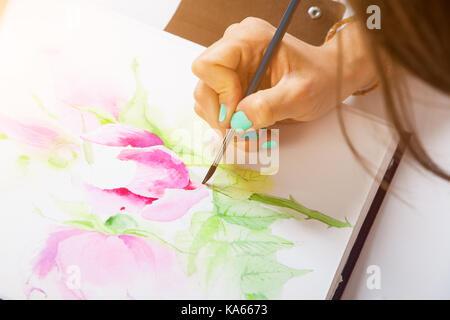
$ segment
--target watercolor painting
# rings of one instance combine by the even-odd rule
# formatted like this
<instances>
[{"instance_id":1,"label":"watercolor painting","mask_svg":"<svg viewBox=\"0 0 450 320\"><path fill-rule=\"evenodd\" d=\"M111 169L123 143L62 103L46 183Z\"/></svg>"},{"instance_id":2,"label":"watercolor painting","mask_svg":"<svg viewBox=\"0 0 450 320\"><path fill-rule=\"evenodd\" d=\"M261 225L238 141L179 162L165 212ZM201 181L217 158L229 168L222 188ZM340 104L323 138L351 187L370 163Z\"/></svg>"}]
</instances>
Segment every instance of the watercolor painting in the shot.
<instances>
[{"instance_id":1,"label":"watercolor painting","mask_svg":"<svg viewBox=\"0 0 450 320\"><path fill-rule=\"evenodd\" d=\"M345 254L376 190L376 181L358 163L342 136L336 115L332 113L313 123L280 126L279 143L270 150L280 152L273 176L271 170L261 171L264 165L234 165L224 161L206 186L201 183L213 160L221 140L193 111L193 92L197 81L189 66L205 48L186 40L136 22L128 17L99 10L94 6L80 6L79 16L66 20L67 6L61 1L43 0L39 2L19 1L6 12L0 30L0 151L0 219L0 299L326 299L336 283ZM389 127L350 110L344 114L354 145L377 169L389 164L390 155L387 146L394 142Z\"/></svg>"},{"instance_id":2,"label":"watercolor painting","mask_svg":"<svg viewBox=\"0 0 450 320\"><path fill-rule=\"evenodd\" d=\"M57 218L50 216L45 206L35 205L34 213L54 225L35 256L29 261L30 271L22 286L27 298L74 299L113 299L182 298L185 290L198 293L198 298L278 299L285 283L294 277L307 277L315 270L291 268L277 261L276 255L279 250L294 247L294 243L273 233L270 226L276 221L286 219L316 220L332 228L352 228L350 222L337 220L323 213L306 208L288 194L283 198L271 196L272 180L256 171L232 165L221 165L211 185L200 185L201 177L193 169L198 166L204 171L210 163L189 163L188 159L195 158L196 151L176 145L171 139L170 130L160 126L158 118L152 116L148 92L140 81L138 60L131 62L131 70L135 79L135 93L128 100L105 95L97 88L71 87L69 93L61 91L61 114L53 114L44 104L38 95L32 94L36 107L43 116L39 119L16 119L0 115L0 148L5 149L8 143L18 146L22 153L17 156L16 163L27 176L36 162L57 175L69 174L71 187L80 191L82 201L75 201L48 193L51 204L60 214ZM188 215L190 220L187 228L167 226ZM115 171L97 177L102 168ZM73 124L71 117L81 119L79 127Z\"/></svg>"}]
</instances>

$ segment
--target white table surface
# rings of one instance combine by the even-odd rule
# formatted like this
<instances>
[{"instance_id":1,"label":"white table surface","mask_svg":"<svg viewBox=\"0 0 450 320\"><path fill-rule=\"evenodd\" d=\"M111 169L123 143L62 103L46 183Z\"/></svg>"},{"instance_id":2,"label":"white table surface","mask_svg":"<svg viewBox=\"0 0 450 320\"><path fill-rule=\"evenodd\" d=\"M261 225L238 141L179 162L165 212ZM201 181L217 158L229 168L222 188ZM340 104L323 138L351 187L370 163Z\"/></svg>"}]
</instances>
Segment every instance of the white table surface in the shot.
<instances>
[{"instance_id":1,"label":"white table surface","mask_svg":"<svg viewBox=\"0 0 450 320\"><path fill-rule=\"evenodd\" d=\"M343 297L347 299L450 299L450 183L439 179L421 169L412 160L411 156L407 154L401 164L376 220L372 228ZM450 170L450 97L440 94L411 79L412 94L417 121L417 127L427 148L438 163ZM89 0L89 2L102 7L106 10L116 11L150 25L163 29L176 9L180 0ZM383 116L382 102L380 92L374 92L365 97L351 98L346 102L360 107L369 112ZM369 277L367 269L371 264L379 267L381 278L381 288L369 290L366 283ZM62 0L74 4L73 0ZM24 0L10 0L11 3ZM88 0L78 0L77 3L84 2Z\"/></svg>"}]
</instances>

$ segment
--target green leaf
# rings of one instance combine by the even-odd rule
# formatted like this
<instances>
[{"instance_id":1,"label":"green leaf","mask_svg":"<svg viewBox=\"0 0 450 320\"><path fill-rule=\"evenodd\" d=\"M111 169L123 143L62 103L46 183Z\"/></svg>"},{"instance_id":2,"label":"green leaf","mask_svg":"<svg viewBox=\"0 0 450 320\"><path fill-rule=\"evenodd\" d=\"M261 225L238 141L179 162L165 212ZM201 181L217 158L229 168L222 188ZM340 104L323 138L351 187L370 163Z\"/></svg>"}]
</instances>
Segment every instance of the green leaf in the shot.
<instances>
[{"instance_id":1,"label":"green leaf","mask_svg":"<svg viewBox=\"0 0 450 320\"><path fill-rule=\"evenodd\" d=\"M302 276L313 271L314 270L299 270L288 267L277 262L274 257L250 257L246 262L241 275L241 289L245 297L255 292L268 298L277 297L280 293L285 283L289 280L294 277Z\"/></svg>"},{"instance_id":2,"label":"green leaf","mask_svg":"<svg viewBox=\"0 0 450 320\"><path fill-rule=\"evenodd\" d=\"M8 138L8 136L4 134L0 133L0 140L7 140Z\"/></svg>"},{"instance_id":3,"label":"green leaf","mask_svg":"<svg viewBox=\"0 0 450 320\"><path fill-rule=\"evenodd\" d=\"M20 168L25 169L30 165L31 160L29 156L24 155L20 155L17 159L16 161Z\"/></svg>"},{"instance_id":4,"label":"green leaf","mask_svg":"<svg viewBox=\"0 0 450 320\"><path fill-rule=\"evenodd\" d=\"M95 228L95 227L93 223L89 221L73 220L71 221L66 221L65 224L69 225L81 230L94 230Z\"/></svg>"},{"instance_id":5,"label":"green leaf","mask_svg":"<svg viewBox=\"0 0 450 320\"><path fill-rule=\"evenodd\" d=\"M274 253L279 250L285 248L289 248L293 246L293 243L284 239L280 237L275 236L267 232L255 231L246 233L248 234L241 234L240 238L231 241L229 245L234 255L263 256Z\"/></svg>"},{"instance_id":6,"label":"green leaf","mask_svg":"<svg viewBox=\"0 0 450 320\"><path fill-rule=\"evenodd\" d=\"M61 200L56 197L53 197L53 200L57 208L64 212L65 213L71 216L79 218L79 217L82 218L90 216L90 208L85 204L81 202L77 202L67 201Z\"/></svg>"},{"instance_id":7,"label":"green leaf","mask_svg":"<svg viewBox=\"0 0 450 320\"><path fill-rule=\"evenodd\" d=\"M245 297L248 300L265 300L269 299L264 295L259 293L248 293L250 294L246 294Z\"/></svg>"},{"instance_id":8,"label":"green leaf","mask_svg":"<svg viewBox=\"0 0 450 320\"><path fill-rule=\"evenodd\" d=\"M68 149L65 149L57 150L53 155L48 158L48 163L55 168L60 169L64 169L70 166L70 165L73 161L77 159L78 156L77 153L67 148Z\"/></svg>"},{"instance_id":9,"label":"green leaf","mask_svg":"<svg viewBox=\"0 0 450 320\"><path fill-rule=\"evenodd\" d=\"M214 190L213 195L213 200L215 211L223 220L229 223L243 226L250 229L261 230L268 228L272 223L278 219L284 219L291 218L291 215L280 213L265 207L257 202L246 200L236 200L229 197Z\"/></svg>"},{"instance_id":10,"label":"green leaf","mask_svg":"<svg viewBox=\"0 0 450 320\"><path fill-rule=\"evenodd\" d=\"M186 252L178 247L172 244L155 233L148 230L138 229L123 229L125 230L117 231L116 234L133 235L141 237L150 238L152 238L159 241L164 244L170 247L180 253L184 254L188 254L191 252Z\"/></svg>"},{"instance_id":11,"label":"green leaf","mask_svg":"<svg viewBox=\"0 0 450 320\"><path fill-rule=\"evenodd\" d=\"M94 230L101 232L105 234L112 234L111 230L105 227L103 222L99 218L99 217L91 213L90 208L85 204L81 202L66 201L58 199L57 197L53 197L54 204L58 209L76 219L75 221L91 222ZM71 224L74 220L65 222L65 223L77 227L76 225ZM85 222L82 226L86 227L87 225Z\"/></svg>"},{"instance_id":12,"label":"green leaf","mask_svg":"<svg viewBox=\"0 0 450 320\"><path fill-rule=\"evenodd\" d=\"M132 69L135 77L136 89L134 94L132 98L129 102L125 107L119 114L119 122L127 124L145 130L149 131L159 136L165 142L160 130L153 124L147 119L146 112L149 107L148 102L148 93L144 88L139 78L138 73L138 64L135 58L132 65Z\"/></svg>"},{"instance_id":13,"label":"green leaf","mask_svg":"<svg viewBox=\"0 0 450 320\"><path fill-rule=\"evenodd\" d=\"M195 260L200 249L206 245L211 241L214 240L215 235L217 234L221 225L220 219L216 216L212 216L205 221L201 226L199 231L195 236L191 245L190 250L193 254L189 256L188 261L188 274L193 274L196 270Z\"/></svg>"},{"instance_id":14,"label":"green leaf","mask_svg":"<svg viewBox=\"0 0 450 320\"><path fill-rule=\"evenodd\" d=\"M268 175L262 175L257 171L243 168L233 165L220 165L217 170L214 178L213 185L215 190L232 198L235 199L247 200L250 195L254 193L259 193L267 191L273 186L273 182Z\"/></svg>"},{"instance_id":15,"label":"green leaf","mask_svg":"<svg viewBox=\"0 0 450 320\"><path fill-rule=\"evenodd\" d=\"M83 150L85 157L86 162L89 164L93 164L94 162L94 154L93 150L92 143L91 143L87 141L83 141Z\"/></svg>"},{"instance_id":16,"label":"green leaf","mask_svg":"<svg viewBox=\"0 0 450 320\"><path fill-rule=\"evenodd\" d=\"M193 214L190 223L189 229L178 231L174 239L176 244L178 248L182 249L182 250L190 252L193 242L197 235L200 231L202 226L206 220L214 215L212 212L204 211L206 212L197 212ZM197 251L192 253L197 254Z\"/></svg>"},{"instance_id":17,"label":"green leaf","mask_svg":"<svg viewBox=\"0 0 450 320\"><path fill-rule=\"evenodd\" d=\"M216 270L227 262L229 247L228 243L224 242L213 242L208 246L209 254L209 261L207 265L206 272L206 284L208 285L213 277Z\"/></svg>"},{"instance_id":18,"label":"green leaf","mask_svg":"<svg viewBox=\"0 0 450 320\"><path fill-rule=\"evenodd\" d=\"M274 222L279 218L276 217L257 217L253 216L249 217L244 216L240 217L227 216L223 215L219 215L222 219L228 223L243 226L250 229L258 230L262 230L267 228Z\"/></svg>"},{"instance_id":19,"label":"green leaf","mask_svg":"<svg viewBox=\"0 0 450 320\"><path fill-rule=\"evenodd\" d=\"M100 125L104 125L109 124L113 124L117 123L116 119L115 118L111 113L104 109L95 107L84 107L73 105L70 106L82 112L87 112L95 116Z\"/></svg>"},{"instance_id":20,"label":"green leaf","mask_svg":"<svg viewBox=\"0 0 450 320\"><path fill-rule=\"evenodd\" d=\"M262 194L257 194L255 193L249 197L250 200L259 202L275 206L289 208L301 213L307 216L307 218L316 220L324 223L331 227L341 228L352 227L352 226L347 220L344 222L337 220L318 211L309 209L305 207L299 203L290 195L290 199L286 199L278 197Z\"/></svg>"},{"instance_id":21,"label":"green leaf","mask_svg":"<svg viewBox=\"0 0 450 320\"><path fill-rule=\"evenodd\" d=\"M197 272L196 259L198 264L206 267L198 270L205 273L207 284L222 272L231 272L236 275L243 294L247 299L265 299L278 297L285 283L293 277L304 275L313 270L298 270L282 265L276 261L275 256L278 251L285 248L291 248L294 244L286 239L273 235L269 225L279 219L285 219L295 217L293 213L280 211L266 207L263 202L248 200L253 194L267 190L271 187L271 180L266 176L261 176L258 172L230 166L221 166L213 182L213 199L214 209L213 213L203 212L193 216L189 233L194 235L190 248L191 254L188 258L188 275ZM192 239L185 235L182 239Z\"/></svg>"},{"instance_id":22,"label":"green leaf","mask_svg":"<svg viewBox=\"0 0 450 320\"><path fill-rule=\"evenodd\" d=\"M141 237L145 237L145 238L149 237L149 234L146 232L139 230L124 230L122 234L131 235L133 235Z\"/></svg>"},{"instance_id":23,"label":"green leaf","mask_svg":"<svg viewBox=\"0 0 450 320\"><path fill-rule=\"evenodd\" d=\"M224 227L218 231L215 237L215 242L220 242L227 243L231 254L235 256L264 256L269 255L283 248L289 248L293 246L293 243L287 240L272 234L270 230L265 230L261 231L257 230L253 230L233 225L224 225Z\"/></svg>"},{"instance_id":24,"label":"green leaf","mask_svg":"<svg viewBox=\"0 0 450 320\"><path fill-rule=\"evenodd\" d=\"M138 224L132 217L125 214L118 214L114 216L112 216L105 222L105 226L115 233L116 234L121 234L126 230L132 229L136 229L138 226Z\"/></svg>"},{"instance_id":25,"label":"green leaf","mask_svg":"<svg viewBox=\"0 0 450 320\"><path fill-rule=\"evenodd\" d=\"M190 222L190 226L189 230L191 234L195 234L199 232L204 222L209 218L213 216L213 213L208 211L204 211L206 212L196 212L192 217Z\"/></svg>"},{"instance_id":26,"label":"green leaf","mask_svg":"<svg viewBox=\"0 0 450 320\"><path fill-rule=\"evenodd\" d=\"M83 148L85 159L88 164L93 164L94 162L94 154L93 150L92 143L88 141L83 141ZM83 114L81 114L82 123L82 127L83 133L86 133L87 131L85 118Z\"/></svg>"},{"instance_id":27,"label":"green leaf","mask_svg":"<svg viewBox=\"0 0 450 320\"><path fill-rule=\"evenodd\" d=\"M41 111L49 117L53 119L58 121L58 117L51 113L44 105L41 100L37 95L33 94L31 94L33 98L37 104Z\"/></svg>"}]
</instances>

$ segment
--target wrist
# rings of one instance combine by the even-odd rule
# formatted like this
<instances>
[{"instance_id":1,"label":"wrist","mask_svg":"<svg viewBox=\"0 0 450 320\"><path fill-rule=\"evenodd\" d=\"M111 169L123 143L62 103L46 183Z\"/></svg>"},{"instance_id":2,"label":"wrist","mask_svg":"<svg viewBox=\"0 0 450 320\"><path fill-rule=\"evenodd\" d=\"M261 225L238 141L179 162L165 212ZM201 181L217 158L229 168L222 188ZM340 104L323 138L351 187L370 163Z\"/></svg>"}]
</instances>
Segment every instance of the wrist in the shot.
<instances>
[{"instance_id":1,"label":"wrist","mask_svg":"<svg viewBox=\"0 0 450 320\"><path fill-rule=\"evenodd\" d=\"M342 64L342 73L340 76L342 95L342 100L357 91L373 86L378 82L378 78L375 66L370 58L370 54L364 40L359 24L355 22L351 22L338 32L334 38L324 44L324 49L330 53L330 58ZM341 61L337 61L338 53L341 49L340 58Z\"/></svg>"}]
</instances>

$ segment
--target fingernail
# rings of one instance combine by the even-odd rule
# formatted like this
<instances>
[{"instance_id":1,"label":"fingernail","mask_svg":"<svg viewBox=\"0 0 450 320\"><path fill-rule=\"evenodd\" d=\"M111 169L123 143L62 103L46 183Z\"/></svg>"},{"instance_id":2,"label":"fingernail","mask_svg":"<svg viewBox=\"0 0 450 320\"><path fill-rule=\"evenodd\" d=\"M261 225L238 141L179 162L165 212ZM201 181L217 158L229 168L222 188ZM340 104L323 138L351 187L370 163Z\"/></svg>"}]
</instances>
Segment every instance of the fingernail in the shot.
<instances>
[{"instance_id":1,"label":"fingernail","mask_svg":"<svg viewBox=\"0 0 450 320\"><path fill-rule=\"evenodd\" d=\"M250 131L245 133L240 137L243 139L257 139L258 137L258 133L255 131Z\"/></svg>"},{"instance_id":2,"label":"fingernail","mask_svg":"<svg viewBox=\"0 0 450 320\"><path fill-rule=\"evenodd\" d=\"M243 111L237 111L232 117L231 122L231 126L236 130L241 130L245 131L246 130L252 126L252 123L247 117Z\"/></svg>"},{"instance_id":3,"label":"fingernail","mask_svg":"<svg viewBox=\"0 0 450 320\"><path fill-rule=\"evenodd\" d=\"M262 146L262 148L266 149L275 148L277 145L278 144L274 141L269 141L265 142Z\"/></svg>"},{"instance_id":4,"label":"fingernail","mask_svg":"<svg viewBox=\"0 0 450 320\"><path fill-rule=\"evenodd\" d=\"M224 121L226 117L227 111L225 104L221 104L220 106L219 117L219 122L223 122Z\"/></svg>"}]
</instances>

